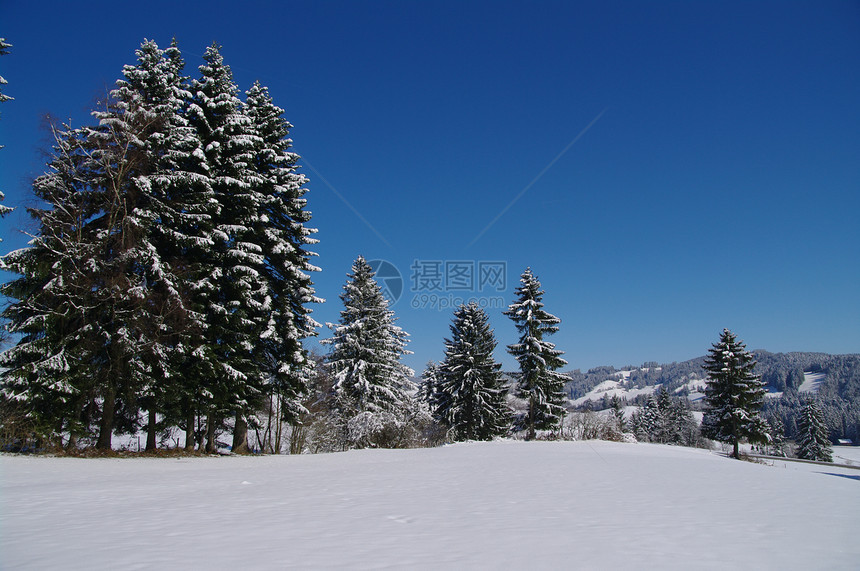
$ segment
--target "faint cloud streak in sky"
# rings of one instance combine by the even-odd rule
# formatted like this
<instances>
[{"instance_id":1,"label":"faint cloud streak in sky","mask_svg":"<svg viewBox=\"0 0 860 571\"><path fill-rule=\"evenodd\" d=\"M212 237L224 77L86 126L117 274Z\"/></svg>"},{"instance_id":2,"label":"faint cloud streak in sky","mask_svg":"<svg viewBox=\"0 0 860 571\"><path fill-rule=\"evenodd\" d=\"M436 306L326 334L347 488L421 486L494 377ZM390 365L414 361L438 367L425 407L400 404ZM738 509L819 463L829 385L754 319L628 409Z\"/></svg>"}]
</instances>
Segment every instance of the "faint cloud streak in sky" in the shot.
<instances>
[{"instance_id":1,"label":"faint cloud streak in sky","mask_svg":"<svg viewBox=\"0 0 860 571\"><path fill-rule=\"evenodd\" d=\"M538 182L542 177L583 135L601 118L608 108L604 108L586 127L581 130L577 136L572 139L562 151L555 156L550 163L545 166L529 184L525 186L507 206L469 243L467 247L471 247L529 190L532 186Z\"/></svg>"},{"instance_id":2,"label":"faint cloud streak in sky","mask_svg":"<svg viewBox=\"0 0 860 571\"><path fill-rule=\"evenodd\" d=\"M306 158L302 157L301 160L339 199L388 247L394 249L393 247L377 229L324 177L320 173Z\"/></svg>"}]
</instances>

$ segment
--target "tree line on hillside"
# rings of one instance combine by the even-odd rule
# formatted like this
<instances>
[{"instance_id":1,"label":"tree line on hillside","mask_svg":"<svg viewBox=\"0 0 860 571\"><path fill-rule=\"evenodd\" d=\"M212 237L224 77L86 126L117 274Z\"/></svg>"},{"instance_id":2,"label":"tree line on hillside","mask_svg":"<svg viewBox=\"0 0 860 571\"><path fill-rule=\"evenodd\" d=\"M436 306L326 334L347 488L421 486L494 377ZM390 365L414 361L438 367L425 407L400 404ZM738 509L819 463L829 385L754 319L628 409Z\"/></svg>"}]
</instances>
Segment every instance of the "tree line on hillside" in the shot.
<instances>
[{"instance_id":1,"label":"tree line on hillside","mask_svg":"<svg viewBox=\"0 0 860 571\"><path fill-rule=\"evenodd\" d=\"M804 352L786 353L774 353L758 350L751 352L757 363L756 372L770 393L763 403L763 413L769 424L783 427L778 438L797 442L801 437L798 426L804 408L813 397L824 419L829 441L849 440L860 444L860 355L834 355ZM708 375L703 367L705 358L701 357L684 362L663 364L647 363L639 367L596 367L584 373L577 371L569 373L571 380L565 387L571 398L581 398L601 382L613 378L621 380L619 373L623 371L626 377L621 386L626 389L640 389L657 385L674 397L686 398L691 392L685 385L691 381L706 379ZM805 380L804 373L819 374L822 378L816 390L808 392L798 392ZM608 410L611 406L609 394L602 399L586 402L580 406L581 410ZM648 394L622 399L625 405L644 407L650 398ZM701 409L701 402L688 403L694 411Z\"/></svg>"}]
</instances>

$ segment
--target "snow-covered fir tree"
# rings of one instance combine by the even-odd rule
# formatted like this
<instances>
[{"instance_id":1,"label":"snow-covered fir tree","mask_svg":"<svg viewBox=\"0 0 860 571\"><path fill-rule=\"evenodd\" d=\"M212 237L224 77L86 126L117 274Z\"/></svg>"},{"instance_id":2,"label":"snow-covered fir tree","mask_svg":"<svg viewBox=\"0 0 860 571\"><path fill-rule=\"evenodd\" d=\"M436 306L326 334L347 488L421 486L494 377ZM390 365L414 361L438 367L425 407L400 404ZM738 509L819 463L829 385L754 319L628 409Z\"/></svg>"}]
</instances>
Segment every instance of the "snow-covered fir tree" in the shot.
<instances>
[{"instance_id":1,"label":"snow-covered fir tree","mask_svg":"<svg viewBox=\"0 0 860 571\"><path fill-rule=\"evenodd\" d=\"M705 391L705 410L702 426L702 432L705 437L731 444L733 448L732 456L739 459L739 443L745 439L752 443L766 443L768 439L768 427L760 413L764 400L766 391L759 377L753 373L756 363L752 355L730 330L724 329L718 342L712 346L705 360L704 368L709 374Z\"/></svg>"},{"instance_id":2,"label":"snow-covered fir tree","mask_svg":"<svg viewBox=\"0 0 860 571\"><path fill-rule=\"evenodd\" d=\"M497 344L486 313L473 301L467 305L462 305L455 311L453 323L450 327L451 337L445 341L445 357L439 368L435 402L436 406L435 417L441 420L449 429L449 438L456 441L469 440L488 440L504 434L510 429L511 413L506 402L506 390L500 374L501 365L494 360L493 353Z\"/></svg>"},{"instance_id":3,"label":"snow-covered fir tree","mask_svg":"<svg viewBox=\"0 0 860 571\"><path fill-rule=\"evenodd\" d=\"M3 311L8 331L20 337L18 342L0 356L3 397L21 403L37 434L49 437L59 432L70 432L73 439L84 429L76 421L91 400L99 396L93 371L98 341L96 327L88 321L90 315L97 315L98 300L94 294L93 268L85 263L95 255L89 234L80 222L96 215L98 210L89 199L87 174L93 167L82 130L55 131L55 141L47 172L33 182L33 193L48 207L27 209L40 228L27 247L10 253L3 257L3 268L19 276L0 286L0 292L11 301Z\"/></svg>"},{"instance_id":4,"label":"snow-covered fir tree","mask_svg":"<svg viewBox=\"0 0 860 571\"><path fill-rule=\"evenodd\" d=\"M525 423L530 440L534 438L536 429L547 430L560 426L565 412L564 405L566 398L564 387L569 379L557 370L568 363L561 356L563 352L556 349L553 343L546 341L545 337L557 332L560 320L543 309L544 304L542 300L544 293L536 276L527 268L521 277L520 285L516 290L517 300L511 304L505 314L513 320L520 335L519 342L508 346L508 352L517 359L521 370L516 394L528 402L528 411Z\"/></svg>"},{"instance_id":5,"label":"snow-covered fir tree","mask_svg":"<svg viewBox=\"0 0 860 571\"><path fill-rule=\"evenodd\" d=\"M616 395L613 395L610 400L610 404L615 421L619 432L624 433L627 429L627 421L625 415L624 404L621 398Z\"/></svg>"},{"instance_id":6,"label":"snow-covered fir tree","mask_svg":"<svg viewBox=\"0 0 860 571\"><path fill-rule=\"evenodd\" d=\"M284 110L274 105L267 88L256 82L247 93L246 108L254 131L259 139L259 145L255 150L253 167L260 180L259 190L261 203L250 226L259 246L263 262L259 268L267 283L271 304L268 322L256 346L258 358L269 365L267 372L274 389L279 396L284 419L293 422L305 411L301 403L308 390L308 380L314 366L301 341L316 334L319 324L312 319L310 304L322 301L315 293L310 273L320 270L309 261L315 254L308 248L319 241L312 237L316 230L307 226L312 216L307 209L305 177L297 172L298 156L290 151L291 141L288 137L291 125L282 117Z\"/></svg>"},{"instance_id":7,"label":"snow-covered fir tree","mask_svg":"<svg viewBox=\"0 0 860 571\"><path fill-rule=\"evenodd\" d=\"M817 461L832 462L832 455L831 444L828 437L828 429L821 409L814 398L810 398L802 408L798 422L797 453L798 458Z\"/></svg>"},{"instance_id":8,"label":"snow-covered fir tree","mask_svg":"<svg viewBox=\"0 0 860 571\"><path fill-rule=\"evenodd\" d=\"M268 379L266 362L258 358L255 348L262 335L267 334L273 301L268 281L261 270L265 262L261 234L254 232L265 216L262 180L254 168L257 150L262 147L262 140L238 95L239 91L229 66L225 64L218 45L212 45L205 50L199 78L192 81L193 99L189 108L189 118L197 130L205 156L205 168L217 207L213 221L213 244L206 263L211 269L205 304L208 344L217 364L216 374L207 384L207 450L215 451L215 431L222 419L232 415L236 418L233 448L239 450L246 448L246 417L262 399Z\"/></svg>"},{"instance_id":9,"label":"snow-covered fir tree","mask_svg":"<svg viewBox=\"0 0 860 571\"><path fill-rule=\"evenodd\" d=\"M427 363L421 377L421 381L415 396L416 400L425 404L432 415L439 407L439 399L440 395L438 389L440 379L439 364L432 360Z\"/></svg>"},{"instance_id":10,"label":"snow-covered fir tree","mask_svg":"<svg viewBox=\"0 0 860 571\"><path fill-rule=\"evenodd\" d=\"M779 415L774 414L767 417L767 421L769 428L770 439L769 450L770 454L777 456L786 456L785 449L786 445L785 436L786 429L783 421Z\"/></svg>"},{"instance_id":11,"label":"snow-covered fir tree","mask_svg":"<svg viewBox=\"0 0 860 571\"><path fill-rule=\"evenodd\" d=\"M640 441L691 446L697 446L699 439L699 430L686 399L671 396L665 388L661 387L656 393L649 396L644 406L632 416L631 423L636 437Z\"/></svg>"},{"instance_id":12,"label":"snow-covered fir tree","mask_svg":"<svg viewBox=\"0 0 860 571\"><path fill-rule=\"evenodd\" d=\"M395 324L395 316L374 277L374 272L364 258L359 256L353 264L340 297L344 305L338 324L329 324L334 336L321 342L332 346L327 361L334 378L333 389L334 406L345 424L349 439L354 446L365 446L375 433L401 423L412 408L411 396L407 390L413 371L401 362L401 358L410 352L406 349L408 334Z\"/></svg>"},{"instance_id":13,"label":"snow-covered fir tree","mask_svg":"<svg viewBox=\"0 0 860 571\"><path fill-rule=\"evenodd\" d=\"M136 229L134 251L128 254L137 262L133 267L143 287L145 300L135 330L140 338L140 349L131 362L136 377L135 388L140 403L148 412L146 449L156 449L156 413L175 419L184 417L177 404L187 387L175 385L194 369L189 367L189 349L200 346L203 316L195 307L188 281L196 279L190 253L212 245L201 233L211 214L211 194L204 178L196 174L202 168L200 142L185 116L190 95L181 73L184 63L175 42L166 50L160 50L154 41L145 41L137 51L137 64L124 66L123 75L111 93L112 103L107 110L96 114L103 132L135 150L136 174L124 197L129 209L127 224Z\"/></svg>"},{"instance_id":14,"label":"snow-covered fir tree","mask_svg":"<svg viewBox=\"0 0 860 571\"><path fill-rule=\"evenodd\" d=\"M7 85L8 81L2 76L0 76L0 102L11 101L13 98L3 93L2 92L2 86ZM13 46L7 42L5 38L0 38L0 56L9 54L9 48ZM1 204L0 205L0 216L7 214L13 210L13 209ZM2 201L5 197L1 189L0 192L0 201ZM0 144L0 149L2 149L4 145Z\"/></svg>"}]
</instances>

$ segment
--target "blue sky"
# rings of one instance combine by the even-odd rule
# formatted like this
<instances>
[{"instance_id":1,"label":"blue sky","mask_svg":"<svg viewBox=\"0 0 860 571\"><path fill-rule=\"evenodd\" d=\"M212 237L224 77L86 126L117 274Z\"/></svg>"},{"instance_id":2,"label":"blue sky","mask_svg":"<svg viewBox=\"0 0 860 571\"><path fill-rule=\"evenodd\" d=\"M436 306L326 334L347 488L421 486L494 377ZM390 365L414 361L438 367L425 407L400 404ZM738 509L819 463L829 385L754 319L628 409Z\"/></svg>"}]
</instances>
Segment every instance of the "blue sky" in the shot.
<instances>
[{"instance_id":1,"label":"blue sky","mask_svg":"<svg viewBox=\"0 0 860 571\"><path fill-rule=\"evenodd\" d=\"M230 3L122 2L3 2L0 6L0 35L15 46L0 62L12 100L0 108L0 186L10 207L32 203L28 181L41 172L48 141L43 114L87 124L94 100L109 89L144 37L166 46L175 35L193 76L205 47L217 40L242 90L259 78L286 112L309 185L308 200L319 232L317 290L328 302L315 310L319 321L337 321L340 289L356 255L390 261L403 275L405 291L394 307L402 327L412 335L410 365L420 371L427 359L440 359L453 309L412 308L430 301L477 297L489 305L510 304L520 273L529 265L544 284L546 308L564 321L554 340L574 368L679 361L702 355L728 326L752 347L778 351L860 352L860 6L855 2L630 2L596 2L259 2ZM505 291L412 290L413 261L444 262L506 262ZM0 223L1 251L22 246L27 220L21 209ZM502 347L515 341L514 325L497 309L489 309L504 366L515 366Z\"/></svg>"}]
</instances>

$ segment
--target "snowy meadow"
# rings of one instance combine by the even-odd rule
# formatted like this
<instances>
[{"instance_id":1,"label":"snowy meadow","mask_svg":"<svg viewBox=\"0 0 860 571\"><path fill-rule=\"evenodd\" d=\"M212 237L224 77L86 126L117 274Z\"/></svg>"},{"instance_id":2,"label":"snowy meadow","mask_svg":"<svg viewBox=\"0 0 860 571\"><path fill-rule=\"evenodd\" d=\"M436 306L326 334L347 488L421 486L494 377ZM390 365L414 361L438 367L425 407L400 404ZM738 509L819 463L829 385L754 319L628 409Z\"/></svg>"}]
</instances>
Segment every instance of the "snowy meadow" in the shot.
<instances>
[{"instance_id":1,"label":"snowy meadow","mask_svg":"<svg viewBox=\"0 0 860 571\"><path fill-rule=\"evenodd\" d=\"M803 463L758 464L733 460L705 450L649 444L624 444L599 441L563 442L498 441L409 450L360 450L322 455L88 459L0 455L0 567L7 569L280 569L284 568L417 569L625 568L698 569L856 569L860 563L860 511L860 470Z\"/></svg>"}]
</instances>

